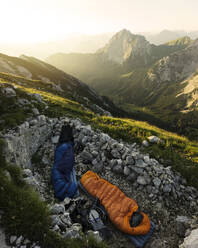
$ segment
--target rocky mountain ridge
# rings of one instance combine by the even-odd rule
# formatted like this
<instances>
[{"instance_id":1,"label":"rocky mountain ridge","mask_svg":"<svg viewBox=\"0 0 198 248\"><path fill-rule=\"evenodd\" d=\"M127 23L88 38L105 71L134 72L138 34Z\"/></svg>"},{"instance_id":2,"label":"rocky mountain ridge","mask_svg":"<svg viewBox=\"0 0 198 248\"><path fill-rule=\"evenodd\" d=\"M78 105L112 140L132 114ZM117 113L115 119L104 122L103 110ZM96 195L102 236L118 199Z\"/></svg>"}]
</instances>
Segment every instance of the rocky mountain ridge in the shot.
<instances>
[{"instance_id":1,"label":"rocky mountain ridge","mask_svg":"<svg viewBox=\"0 0 198 248\"><path fill-rule=\"evenodd\" d=\"M167 30L163 30L160 32L155 34L149 33L142 33L150 43L157 45L163 44L170 41L170 40L174 40L179 39L182 37L187 36L191 38L192 39L197 39L198 37L198 31L187 32L185 31L175 31Z\"/></svg>"},{"instance_id":2,"label":"rocky mountain ridge","mask_svg":"<svg viewBox=\"0 0 198 248\"><path fill-rule=\"evenodd\" d=\"M160 83L168 81L173 82L181 81L182 79L187 78L193 74L198 68L198 58L197 60L198 54L198 40L195 40L193 43L186 48L180 51L163 58L156 63L153 70L157 76L157 82Z\"/></svg>"},{"instance_id":3,"label":"rocky mountain ridge","mask_svg":"<svg viewBox=\"0 0 198 248\"><path fill-rule=\"evenodd\" d=\"M135 35L133 34L129 31L124 29L114 35L107 45L99 50L98 49L98 53L102 54L107 57L107 59L111 60L119 64L122 64L129 59L134 60L140 57L143 57L145 61L144 62L146 65L146 58L150 55L151 51L151 44L143 37L145 36Z\"/></svg>"},{"instance_id":4,"label":"rocky mountain ridge","mask_svg":"<svg viewBox=\"0 0 198 248\"><path fill-rule=\"evenodd\" d=\"M172 42L171 44L167 43L162 45L157 46L149 43L144 36L133 34L129 31L124 29L114 35L106 45L95 53L91 54L82 54L76 53L68 54L60 53L49 56L46 60L49 63L56 66L64 71L68 71L72 74L84 79L88 83L90 83L90 78L89 74L91 74L91 79L99 77L98 70L91 65L89 65L90 61L104 73L105 69L101 65L102 62L108 66L106 69L112 70L110 69L114 64L114 71L119 70L120 74L128 72L133 68L137 68L141 67L148 66L155 62L161 58L181 49L189 45L193 41L189 38L182 38ZM81 64L81 57L84 58L84 62L87 66L84 68ZM92 70L92 75L89 71L90 66ZM80 70L78 73L75 71ZM108 62L112 62L112 64Z\"/></svg>"}]
</instances>

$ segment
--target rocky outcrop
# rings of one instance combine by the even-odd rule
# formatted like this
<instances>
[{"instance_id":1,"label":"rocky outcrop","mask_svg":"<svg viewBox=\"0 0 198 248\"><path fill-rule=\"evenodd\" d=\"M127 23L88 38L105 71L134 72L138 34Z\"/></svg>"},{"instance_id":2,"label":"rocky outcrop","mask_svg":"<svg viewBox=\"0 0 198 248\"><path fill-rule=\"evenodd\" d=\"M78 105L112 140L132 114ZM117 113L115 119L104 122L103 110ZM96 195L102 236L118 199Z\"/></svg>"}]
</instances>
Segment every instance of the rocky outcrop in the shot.
<instances>
[{"instance_id":1,"label":"rocky outcrop","mask_svg":"<svg viewBox=\"0 0 198 248\"><path fill-rule=\"evenodd\" d=\"M9 247L6 243L5 239L6 239L4 232L0 229L0 247L3 248L9 248Z\"/></svg>"},{"instance_id":2,"label":"rocky outcrop","mask_svg":"<svg viewBox=\"0 0 198 248\"><path fill-rule=\"evenodd\" d=\"M130 58L130 60L134 60L140 57L145 59L144 63L146 64L147 62L147 58L150 54L152 45L142 36L140 35L135 35L133 34L129 31L124 29L114 35L107 45L103 48L97 51L100 53L104 55L110 60L119 64L121 64Z\"/></svg>"},{"instance_id":3,"label":"rocky outcrop","mask_svg":"<svg viewBox=\"0 0 198 248\"><path fill-rule=\"evenodd\" d=\"M155 77L159 84L160 83L169 81L173 83L181 80L185 79L190 76L198 69L198 40L195 40L191 45L184 49L178 52L173 53L169 56L165 57L158 61L154 67L149 73L156 76Z\"/></svg>"},{"instance_id":4,"label":"rocky outcrop","mask_svg":"<svg viewBox=\"0 0 198 248\"><path fill-rule=\"evenodd\" d=\"M48 121L46 121L46 117L43 115L39 115L38 117L25 122L22 125L18 126L16 132L15 130L11 130L8 134L4 135L3 137L6 143L6 158L8 162L14 163L22 168L31 168L31 159L33 155L37 150L45 141L48 136L52 134L52 123L48 123ZM57 120L55 119L56 120L52 120L52 122Z\"/></svg>"},{"instance_id":5,"label":"rocky outcrop","mask_svg":"<svg viewBox=\"0 0 198 248\"><path fill-rule=\"evenodd\" d=\"M198 229L196 229L192 231L189 235L190 236L188 236L184 239L184 243L179 246L179 248L197 248L198 246Z\"/></svg>"}]
</instances>

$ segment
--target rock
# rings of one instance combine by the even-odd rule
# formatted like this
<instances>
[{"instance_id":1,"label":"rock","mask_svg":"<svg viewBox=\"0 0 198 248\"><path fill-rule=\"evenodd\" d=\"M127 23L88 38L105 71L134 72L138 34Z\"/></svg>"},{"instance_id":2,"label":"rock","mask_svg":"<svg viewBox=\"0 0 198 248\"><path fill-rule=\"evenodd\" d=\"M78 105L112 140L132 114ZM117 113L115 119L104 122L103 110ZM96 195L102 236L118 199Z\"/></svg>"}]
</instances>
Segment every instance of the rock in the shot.
<instances>
[{"instance_id":1,"label":"rock","mask_svg":"<svg viewBox=\"0 0 198 248\"><path fill-rule=\"evenodd\" d=\"M6 170L5 173L5 175L8 181L11 182L12 178L9 171Z\"/></svg>"},{"instance_id":2,"label":"rock","mask_svg":"<svg viewBox=\"0 0 198 248\"><path fill-rule=\"evenodd\" d=\"M161 140L156 136L149 136L148 139L150 143L157 143Z\"/></svg>"},{"instance_id":3,"label":"rock","mask_svg":"<svg viewBox=\"0 0 198 248\"><path fill-rule=\"evenodd\" d=\"M119 152L121 152L124 146L122 143L117 143L117 146L116 147Z\"/></svg>"},{"instance_id":4,"label":"rock","mask_svg":"<svg viewBox=\"0 0 198 248\"><path fill-rule=\"evenodd\" d=\"M138 174L142 175L144 172L143 168L139 168L134 166L130 166L131 169Z\"/></svg>"},{"instance_id":5,"label":"rock","mask_svg":"<svg viewBox=\"0 0 198 248\"><path fill-rule=\"evenodd\" d=\"M32 111L35 116L38 116L40 114L38 109L37 108L33 108Z\"/></svg>"},{"instance_id":6,"label":"rock","mask_svg":"<svg viewBox=\"0 0 198 248\"><path fill-rule=\"evenodd\" d=\"M75 227L71 226L73 227L67 229L65 234L62 236L65 238L72 238L70 239L75 238L80 238L81 236L79 232L79 229L74 226Z\"/></svg>"},{"instance_id":7,"label":"rock","mask_svg":"<svg viewBox=\"0 0 198 248\"><path fill-rule=\"evenodd\" d=\"M71 228L76 231L78 232L82 232L82 225L79 223L74 223Z\"/></svg>"},{"instance_id":8,"label":"rock","mask_svg":"<svg viewBox=\"0 0 198 248\"><path fill-rule=\"evenodd\" d=\"M59 226L61 223L60 217L57 215L52 215L50 216L51 220L51 223L52 227L57 226L55 225Z\"/></svg>"},{"instance_id":9,"label":"rock","mask_svg":"<svg viewBox=\"0 0 198 248\"><path fill-rule=\"evenodd\" d=\"M95 157L99 156L98 155L98 151L95 150L90 153Z\"/></svg>"},{"instance_id":10,"label":"rock","mask_svg":"<svg viewBox=\"0 0 198 248\"><path fill-rule=\"evenodd\" d=\"M10 238L10 244L14 244L17 239L17 236L13 236L13 234Z\"/></svg>"},{"instance_id":11,"label":"rock","mask_svg":"<svg viewBox=\"0 0 198 248\"><path fill-rule=\"evenodd\" d=\"M42 102L42 96L40 94L36 93L32 95L35 97L34 98L39 102Z\"/></svg>"},{"instance_id":12,"label":"rock","mask_svg":"<svg viewBox=\"0 0 198 248\"><path fill-rule=\"evenodd\" d=\"M160 239L157 239L153 241L152 242L150 245L151 248L168 248L167 243L164 241Z\"/></svg>"},{"instance_id":13,"label":"rock","mask_svg":"<svg viewBox=\"0 0 198 248\"><path fill-rule=\"evenodd\" d=\"M119 152L117 151L119 150L113 149L112 148L111 153L114 158L120 159L121 156Z\"/></svg>"},{"instance_id":14,"label":"rock","mask_svg":"<svg viewBox=\"0 0 198 248\"><path fill-rule=\"evenodd\" d=\"M136 159L135 166L140 168L144 168L148 166L142 159L138 159L137 161Z\"/></svg>"},{"instance_id":15,"label":"rock","mask_svg":"<svg viewBox=\"0 0 198 248\"><path fill-rule=\"evenodd\" d=\"M4 94L8 97L12 97L16 96L16 93L14 89L10 87L6 87L8 88L2 88L2 90L3 94Z\"/></svg>"},{"instance_id":16,"label":"rock","mask_svg":"<svg viewBox=\"0 0 198 248\"><path fill-rule=\"evenodd\" d=\"M22 171L23 177L27 178L25 177L32 177L33 175L31 170L29 169L25 169Z\"/></svg>"},{"instance_id":17,"label":"rock","mask_svg":"<svg viewBox=\"0 0 198 248\"><path fill-rule=\"evenodd\" d=\"M84 161L91 162L93 158L91 154L89 152L85 151L83 151L83 153L82 151L80 155L81 157Z\"/></svg>"},{"instance_id":18,"label":"rock","mask_svg":"<svg viewBox=\"0 0 198 248\"><path fill-rule=\"evenodd\" d=\"M35 119L34 119L29 122L30 126L34 126L39 122Z\"/></svg>"},{"instance_id":19,"label":"rock","mask_svg":"<svg viewBox=\"0 0 198 248\"><path fill-rule=\"evenodd\" d=\"M134 173L130 173L130 174L127 178L127 180L133 182L137 179L137 175Z\"/></svg>"},{"instance_id":20,"label":"rock","mask_svg":"<svg viewBox=\"0 0 198 248\"><path fill-rule=\"evenodd\" d=\"M95 166L94 164L93 170L97 173L101 172L103 168L103 164L104 163L101 162L97 163Z\"/></svg>"},{"instance_id":21,"label":"rock","mask_svg":"<svg viewBox=\"0 0 198 248\"><path fill-rule=\"evenodd\" d=\"M146 181L145 177L142 176L138 176L137 181L138 184L143 185L147 185L147 181Z\"/></svg>"},{"instance_id":22,"label":"rock","mask_svg":"<svg viewBox=\"0 0 198 248\"><path fill-rule=\"evenodd\" d=\"M172 188L170 184L166 184L163 188L163 192L166 193L170 193Z\"/></svg>"},{"instance_id":23,"label":"rock","mask_svg":"<svg viewBox=\"0 0 198 248\"><path fill-rule=\"evenodd\" d=\"M104 133L101 133L100 137L100 141L103 143L105 143L109 141L110 139L109 135Z\"/></svg>"},{"instance_id":24,"label":"rock","mask_svg":"<svg viewBox=\"0 0 198 248\"><path fill-rule=\"evenodd\" d=\"M126 165L124 168L124 175L128 176L130 174L130 170Z\"/></svg>"},{"instance_id":25,"label":"rock","mask_svg":"<svg viewBox=\"0 0 198 248\"><path fill-rule=\"evenodd\" d=\"M109 167L113 169L114 166L116 166L117 162L115 159L113 159L109 161Z\"/></svg>"},{"instance_id":26,"label":"rock","mask_svg":"<svg viewBox=\"0 0 198 248\"><path fill-rule=\"evenodd\" d=\"M27 99L19 98L18 101L19 104L23 106L31 104Z\"/></svg>"},{"instance_id":27,"label":"rock","mask_svg":"<svg viewBox=\"0 0 198 248\"><path fill-rule=\"evenodd\" d=\"M51 229L55 232L60 232L60 229L58 225L56 225Z\"/></svg>"},{"instance_id":28,"label":"rock","mask_svg":"<svg viewBox=\"0 0 198 248\"><path fill-rule=\"evenodd\" d=\"M63 205L69 205L71 201L71 198L67 197L66 197L63 202Z\"/></svg>"},{"instance_id":29,"label":"rock","mask_svg":"<svg viewBox=\"0 0 198 248\"><path fill-rule=\"evenodd\" d=\"M150 160L149 155L147 155L143 157L144 161L146 164L150 164Z\"/></svg>"},{"instance_id":30,"label":"rock","mask_svg":"<svg viewBox=\"0 0 198 248\"><path fill-rule=\"evenodd\" d=\"M113 171L120 174L124 172L123 171L122 167L123 166L117 165L113 167Z\"/></svg>"},{"instance_id":31,"label":"rock","mask_svg":"<svg viewBox=\"0 0 198 248\"><path fill-rule=\"evenodd\" d=\"M15 242L18 247L23 241L23 237L21 236L17 238L16 242Z\"/></svg>"},{"instance_id":32,"label":"rock","mask_svg":"<svg viewBox=\"0 0 198 248\"><path fill-rule=\"evenodd\" d=\"M116 162L117 160L117 165L122 166L123 163L121 159L117 159Z\"/></svg>"},{"instance_id":33,"label":"rock","mask_svg":"<svg viewBox=\"0 0 198 248\"><path fill-rule=\"evenodd\" d=\"M102 152L103 151L107 150L108 144L109 143L105 143L101 148Z\"/></svg>"},{"instance_id":34,"label":"rock","mask_svg":"<svg viewBox=\"0 0 198 248\"><path fill-rule=\"evenodd\" d=\"M191 220L186 216L177 216L176 221L176 225L177 233L180 237L184 237L185 236L185 232L188 227L190 227Z\"/></svg>"},{"instance_id":35,"label":"rock","mask_svg":"<svg viewBox=\"0 0 198 248\"><path fill-rule=\"evenodd\" d=\"M144 177L146 181L147 184L150 184L151 183L151 179L149 175L145 172L144 173Z\"/></svg>"},{"instance_id":36,"label":"rock","mask_svg":"<svg viewBox=\"0 0 198 248\"><path fill-rule=\"evenodd\" d=\"M3 248L9 248L11 247L6 244L6 238L4 233L0 228L0 247Z\"/></svg>"},{"instance_id":37,"label":"rock","mask_svg":"<svg viewBox=\"0 0 198 248\"><path fill-rule=\"evenodd\" d=\"M37 116L37 118L38 120L40 125L44 125L46 123L46 119L45 115L41 115Z\"/></svg>"},{"instance_id":38,"label":"rock","mask_svg":"<svg viewBox=\"0 0 198 248\"><path fill-rule=\"evenodd\" d=\"M24 178L24 180L28 185L32 186L35 190L39 191L39 184L37 180L36 181L35 177L31 176L31 177Z\"/></svg>"},{"instance_id":39,"label":"rock","mask_svg":"<svg viewBox=\"0 0 198 248\"><path fill-rule=\"evenodd\" d=\"M185 238L183 243L178 247L180 248L197 248L198 246L198 229L194 229L190 234L190 235Z\"/></svg>"},{"instance_id":40,"label":"rock","mask_svg":"<svg viewBox=\"0 0 198 248\"><path fill-rule=\"evenodd\" d=\"M51 141L53 144L57 144L59 140L59 137L61 136L57 135L55 137L54 135L51 139Z\"/></svg>"},{"instance_id":41,"label":"rock","mask_svg":"<svg viewBox=\"0 0 198 248\"><path fill-rule=\"evenodd\" d=\"M65 225L70 226L72 225L71 218L70 219L70 214L67 212L63 214L60 218Z\"/></svg>"},{"instance_id":42,"label":"rock","mask_svg":"<svg viewBox=\"0 0 198 248\"><path fill-rule=\"evenodd\" d=\"M24 245L30 244L31 243L29 239L25 239L23 242Z\"/></svg>"},{"instance_id":43,"label":"rock","mask_svg":"<svg viewBox=\"0 0 198 248\"><path fill-rule=\"evenodd\" d=\"M103 241L98 231L96 231L88 230L87 233L88 238L89 237L93 237L97 242L102 242Z\"/></svg>"},{"instance_id":44,"label":"rock","mask_svg":"<svg viewBox=\"0 0 198 248\"><path fill-rule=\"evenodd\" d=\"M126 159L126 164L133 165L135 164L135 162L132 156L127 156Z\"/></svg>"},{"instance_id":45,"label":"rock","mask_svg":"<svg viewBox=\"0 0 198 248\"><path fill-rule=\"evenodd\" d=\"M157 189L158 188L159 188L161 184L161 182L160 178L157 178L157 177L153 179L153 183Z\"/></svg>"},{"instance_id":46,"label":"rock","mask_svg":"<svg viewBox=\"0 0 198 248\"><path fill-rule=\"evenodd\" d=\"M52 214L60 214L65 212L65 207L63 205L59 204L56 204L52 206L51 211Z\"/></svg>"},{"instance_id":47,"label":"rock","mask_svg":"<svg viewBox=\"0 0 198 248\"><path fill-rule=\"evenodd\" d=\"M147 140L143 140L142 144L144 147L148 147L149 145L148 141Z\"/></svg>"}]
</instances>

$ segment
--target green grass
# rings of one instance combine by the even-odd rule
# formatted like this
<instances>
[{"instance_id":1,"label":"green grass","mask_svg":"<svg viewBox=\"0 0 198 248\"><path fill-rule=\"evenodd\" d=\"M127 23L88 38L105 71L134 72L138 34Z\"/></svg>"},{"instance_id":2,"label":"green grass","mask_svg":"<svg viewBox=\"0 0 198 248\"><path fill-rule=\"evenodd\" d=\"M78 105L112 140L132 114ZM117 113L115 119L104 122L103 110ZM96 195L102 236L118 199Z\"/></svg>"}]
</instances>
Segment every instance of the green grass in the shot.
<instances>
[{"instance_id":1,"label":"green grass","mask_svg":"<svg viewBox=\"0 0 198 248\"><path fill-rule=\"evenodd\" d=\"M186 137L180 136L174 133L169 132L151 125L145 122L137 121L129 119L114 118L108 117L95 117L89 122L96 128L98 128L109 134L116 139L120 139L120 138L129 143L134 142L141 144L142 141L152 135L158 136L164 142L156 145L150 145L145 151L151 153L149 154L157 159L163 159L164 163L172 166L173 170L180 172L183 177L187 180L188 184L193 186L198 189L198 163L198 143L189 141Z\"/></svg>"}]
</instances>

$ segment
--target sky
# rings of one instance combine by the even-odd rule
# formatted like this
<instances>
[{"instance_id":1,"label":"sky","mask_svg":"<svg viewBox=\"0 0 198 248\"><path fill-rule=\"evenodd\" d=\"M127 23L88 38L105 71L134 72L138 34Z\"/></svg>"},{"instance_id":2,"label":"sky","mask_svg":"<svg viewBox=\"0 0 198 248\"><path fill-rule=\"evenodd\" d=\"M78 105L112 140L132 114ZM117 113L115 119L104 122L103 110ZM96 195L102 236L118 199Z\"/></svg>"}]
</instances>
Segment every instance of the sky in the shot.
<instances>
[{"instance_id":1,"label":"sky","mask_svg":"<svg viewBox=\"0 0 198 248\"><path fill-rule=\"evenodd\" d=\"M0 38L0 42L11 43L45 42L65 39L70 33L91 34L96 34L110 32L117 32L124 28L129 30L133 33L155 31L160 31L165 29L174 30L185 30L187 31L198 30L198 18L197 14L198 6L198 0L1 0L0 7L1 12L0 17L0 27L1 33Z\"/></svg>"}]
</instances>

